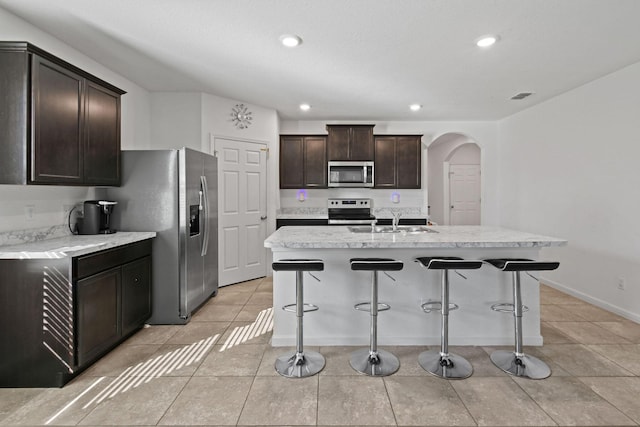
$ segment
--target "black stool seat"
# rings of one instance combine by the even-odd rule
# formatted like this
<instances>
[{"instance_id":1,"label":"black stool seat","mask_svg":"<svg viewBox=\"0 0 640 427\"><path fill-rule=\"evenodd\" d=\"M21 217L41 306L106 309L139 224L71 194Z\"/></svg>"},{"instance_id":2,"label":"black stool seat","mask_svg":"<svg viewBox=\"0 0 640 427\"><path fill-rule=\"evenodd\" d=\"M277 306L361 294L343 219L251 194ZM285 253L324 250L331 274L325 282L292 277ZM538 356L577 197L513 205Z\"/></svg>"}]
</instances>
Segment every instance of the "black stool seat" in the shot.
<instances>
[{"instance_id":1,"label":"black stool seat","mask_svg":"<svg viewBox=\"0 0 640 427\"><path fill-rule=\"evenodd\" d=\"M456 270L467 269L479 269L482 265L482 261L478 260L468 260L458 257L419 257L415 260L428 269L436 269L440 270L445 269L452 269Z\"/></svg>"},{"instance_id":2,"label":"black stool seat","mask_svg":"<svg viewBox=\"0 0 640 427\"><path fill-rule=\"evenodd\" d=\"M374 271L378 270L387 271L398 271L403 269L403 262L398 260L386 258L352 258L350 261L352 270L361 271Z\"/></svg>"},{"instance_id":3,"label":"black stool seat","mask_svg":"<svg viewBox=\"0 0 640 427\"><path fill-rule=\"evenodd\" d=\"M503 271L545 271L554 270L559 267L559 262L541 261L537 261L529 259L519 258L501 258L497 259L486 259L484 261Z\"/></svg>"},{"instance_id":4,"label":"black stool seat","mask_svg":"<svg viewBox=\"0 0 640 427\"><path fill-rule=\"evenodd\" d=\"M285 259L271 263L273 270L278 271L324 271L324 264L322 260L314 259Z\"/></svg>"}]
</instances>

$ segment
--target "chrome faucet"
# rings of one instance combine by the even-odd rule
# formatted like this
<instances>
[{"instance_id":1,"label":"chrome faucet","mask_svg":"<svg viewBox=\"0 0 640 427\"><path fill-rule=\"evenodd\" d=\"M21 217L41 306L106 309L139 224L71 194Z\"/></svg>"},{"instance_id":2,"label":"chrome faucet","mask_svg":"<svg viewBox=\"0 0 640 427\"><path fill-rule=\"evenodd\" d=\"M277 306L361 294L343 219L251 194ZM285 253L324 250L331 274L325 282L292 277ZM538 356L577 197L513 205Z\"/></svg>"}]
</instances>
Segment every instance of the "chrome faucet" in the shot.
<instances>
[{"instance_id":1,"label":"chrome faucet","mask_svg":"<svg viewBox=\"0 0 640 427\"><path fill-rule=\"evenodd\" d=\"M401 212L392 212L393 217L392 222L392 227L393 231L397 231L400 218L401 214Z\"/></svg>"}]
</instances>

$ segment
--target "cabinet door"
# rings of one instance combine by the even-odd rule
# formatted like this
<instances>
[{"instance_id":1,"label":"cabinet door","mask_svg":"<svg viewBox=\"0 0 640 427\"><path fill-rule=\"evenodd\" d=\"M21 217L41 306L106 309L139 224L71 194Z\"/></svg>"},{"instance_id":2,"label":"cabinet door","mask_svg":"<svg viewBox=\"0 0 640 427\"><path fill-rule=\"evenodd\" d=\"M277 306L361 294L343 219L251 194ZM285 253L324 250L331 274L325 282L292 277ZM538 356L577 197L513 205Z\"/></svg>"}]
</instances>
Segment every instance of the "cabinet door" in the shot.
<instances>
[{"instance_id":1,"label":"cabinet door","mask_svg":"<svg viewBox=\"0 0 640 427\"><path fill-rule=\"evenodd\" d=\"M120 337L119 321L120 317L119 309L121 270L119 266L98 274L77 281L76 288L76 316L77 334L76 338L77 358L77 365L82 366L94 359L118 341Z\"/></svg>"},{"instance_id":2,"label":"cabinet door","mask_svg":"<svg viewBox=\"0 0 640 427\"><path fill-rule=\"evenodd\" d=\"M32 72L33 103L32 110L33 132L31 150L31 181L37 183L81 183L83 171L82 117L84 113L83 94L84 79L78 75L38 56L33 55Z\"/></svg>"},{"instance_id":3,"label":"cabinet door","mask_svg":"<svg viewBox=\"0 0 640 427\"><path fill-rule=\"evenodd\" d=\"M353 161L374 161L374 152L373 131L372 126L355 126L351 128L350 149L349 158Z\"/></svg>"},{"instance_id":4,"label":"cabinet door","mask_svg":"<svg viewBox=\"0 0 640 427\"><path fill-rule=\"evenodd\" d=\"M350 127L344 126L327 126L328 134L327 145L328 143L327 153L328 161L346 161L350 160L349 153L350 131Z\"/></svg>"},{"instance_id":5,"label":"cabinet door","mask_svg":"<svg viewBox=\"0 0 640 427\"><path fill-rule=\"evenodd\" d=\"M304 187L309 188L327 188L327 172L326 137L306 137L304 140Z\"/></svg>"},{"instance_id":6,"label":"cabinet door","mask_svg":"<svg viewBox=\"0 0 640 427\"><path fill-rule=\"evenodd\" d=\"M421 188L421 137L411 136L405 137L397 137L396 144L396 172L397 188L416 189Z\"/></svg>"},{"instance_id":7,"label":"cabinet door","mask_svg":"<svg viewBox=\"0 0 640 427\"><path fill-rule=\"evenodd\" d=\"M86 138L84 162L84 184L105 185L120 185L120 98L118 94L87 80L86 93L86 130L85 134Z\"/></svg>"},{"instance_id":8,"label":"cabinet door","mask_svg":"<svg viewBox=\"0 0 640 427\"><path fill-rule=\"evenodd\" d=\"M396 137L375 137L375 157L374 180L374 184L376 188L396 188L396 153L395 149L396 141Z\"/></svg>"},{"instance_id":9,"label":"cabinet door","mask_svg":"<svg viewBox=\"0 0 640 427\"><path fill-rule=\"evenodd\" d=\"M124 337L144 324L151 314L151 257L146 257L139 260L126 264L122 266L122 275L121 310L122 328L121 332Z\"/></svg>"},{"instance_id":10,"label":"cabinet door","mask_svg":"<svg viewBox=\"0 0 640 427\"><path fill-rule=\"evenodd\" d=\"M282 136L280 142L280 188L285 189L289 188L294 189L302 188L304 185L304 170L303 166L304 156L303 136Z\"/></svg>"}]
</instances>

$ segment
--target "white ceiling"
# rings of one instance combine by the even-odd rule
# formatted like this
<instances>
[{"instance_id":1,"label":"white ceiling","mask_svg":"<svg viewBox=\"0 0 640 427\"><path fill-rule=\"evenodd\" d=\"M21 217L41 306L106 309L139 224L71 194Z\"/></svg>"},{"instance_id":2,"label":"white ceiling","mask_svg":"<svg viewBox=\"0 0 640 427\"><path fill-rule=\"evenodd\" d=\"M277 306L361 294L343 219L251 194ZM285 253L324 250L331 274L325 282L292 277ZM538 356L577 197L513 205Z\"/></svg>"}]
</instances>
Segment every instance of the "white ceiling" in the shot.
<instances>
[{"instance_id":1,"label":"white ceiling","mask_svg":"<svg viewBox=\"0 0 640 427\"><path fill-rule=\"evenodd\" d=\"M640 60L640 0L0 0L0 6L19 16L150 91L201 91L276 109L283 119L310 120L490 120L500 119ZM279 45L278 36L287 33L298 34L304 43L293 50ZM474 41L484 34L499 34L502 40L490 49L476 48ZM522 91L536 92L530 97L517 102L509 98ZM411 102L425 106L417 114L407 109ZM302 101L313 105L305 114L297 108Z\"/></svg>"}]
</instances>

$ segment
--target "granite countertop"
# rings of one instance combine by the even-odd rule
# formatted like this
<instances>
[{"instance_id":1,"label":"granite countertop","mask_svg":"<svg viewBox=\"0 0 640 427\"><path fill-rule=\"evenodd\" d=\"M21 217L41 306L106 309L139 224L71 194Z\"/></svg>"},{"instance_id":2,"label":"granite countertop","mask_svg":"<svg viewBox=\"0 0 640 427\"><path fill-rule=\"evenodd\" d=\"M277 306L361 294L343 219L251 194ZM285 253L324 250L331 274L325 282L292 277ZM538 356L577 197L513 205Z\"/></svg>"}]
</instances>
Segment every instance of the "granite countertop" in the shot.
<instances>
[{"instance_id":1,"label":"granite countertop","mask_svg":"<svg viewBox=\"0 0 640 427\"><path fill-rule=\"evenodd\" d=\"M280 228L265 240L264 246L273 249L301 249L350 248L354 249L365 248L503 248L516 247L529 248L567 245L567 240L497 227L483 226L431 226L438 233L421 233L417 234L399 233L353 233L345 226L323 226L293 227L289 226Z\"/></svg>"},{"instance_id":2,"label":"granite countertop","mask_svg":"<svg viewBox=\"0 0 640 427\"><path fill-rule=\"evenodd\" d=\"M152 238L156 236L156 232L115 232L117 233L106 235L74 235L9 246L0 246L0 259L44 259L74 257L87 254Z\"/></svg>"}]
</instances>

